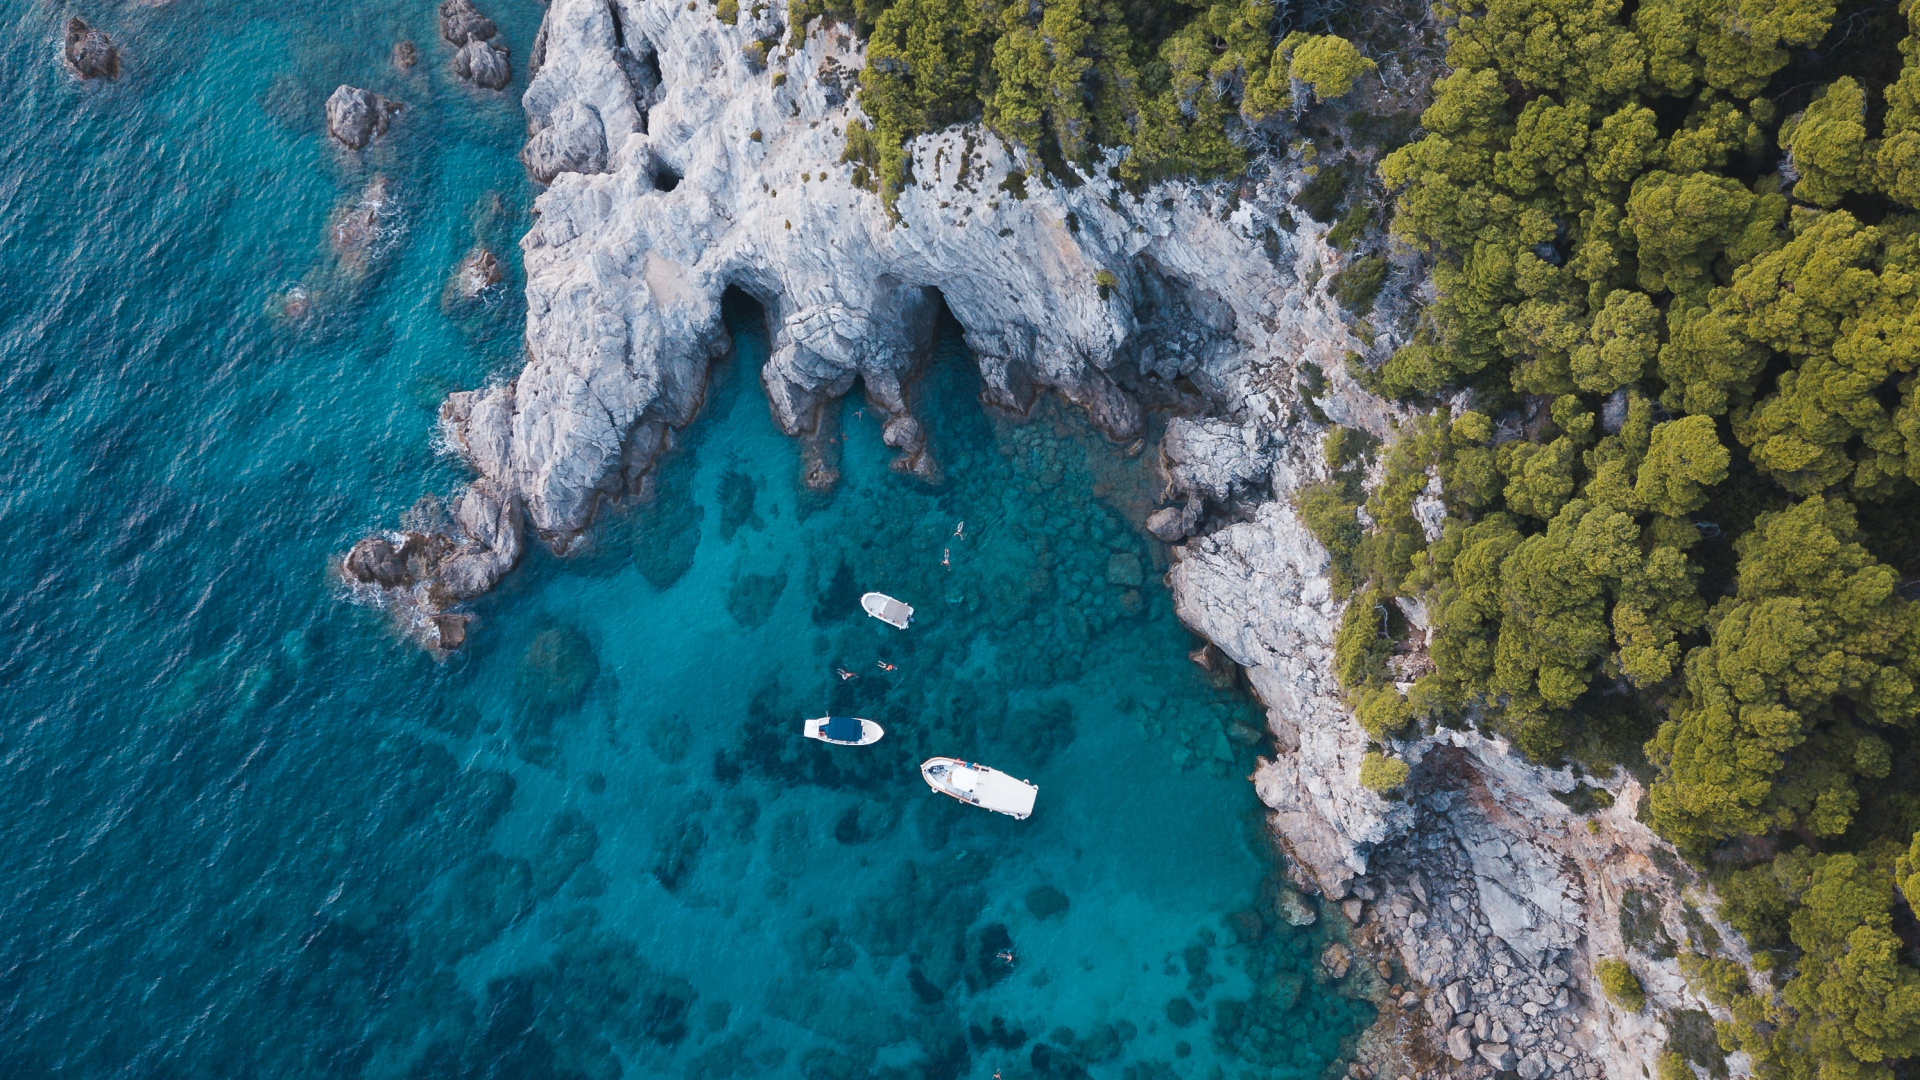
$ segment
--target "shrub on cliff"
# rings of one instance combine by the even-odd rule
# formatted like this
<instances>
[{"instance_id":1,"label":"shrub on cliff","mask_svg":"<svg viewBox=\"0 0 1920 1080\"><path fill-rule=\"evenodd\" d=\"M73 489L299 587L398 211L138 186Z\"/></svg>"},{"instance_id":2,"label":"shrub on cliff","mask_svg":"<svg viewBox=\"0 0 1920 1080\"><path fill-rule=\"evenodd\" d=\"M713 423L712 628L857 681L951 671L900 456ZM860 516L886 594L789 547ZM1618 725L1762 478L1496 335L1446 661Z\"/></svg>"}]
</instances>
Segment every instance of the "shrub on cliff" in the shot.
<instances>
[{"instance_id":1,"label":"shrub on cliff","mask_svg":"<svg viewBox=\"0 0 1920 1080\"><path fill-rule=\"evenodd\" d=\"M1638 977L1624 959L1610 958L1601 959L1596 965L1596 973L1603 991L1609 1000L1622 1009L1629 1012L1639 1012L1645 1007L1646 1001L1644 989Z\"/></svg>"},{"instance_id":2,"label":"shrub on cliff","mask_svg":"<svg viewBox=\"0 0 1920 1080\"><path fill-rule=\"evenodd\" d=\"M1387 756L1370 750L1363 758L1359 772L1359 782L1373 792L1384 794L1402 786L1411 771L1405 761Z\"/></svg>"}]
</instances>

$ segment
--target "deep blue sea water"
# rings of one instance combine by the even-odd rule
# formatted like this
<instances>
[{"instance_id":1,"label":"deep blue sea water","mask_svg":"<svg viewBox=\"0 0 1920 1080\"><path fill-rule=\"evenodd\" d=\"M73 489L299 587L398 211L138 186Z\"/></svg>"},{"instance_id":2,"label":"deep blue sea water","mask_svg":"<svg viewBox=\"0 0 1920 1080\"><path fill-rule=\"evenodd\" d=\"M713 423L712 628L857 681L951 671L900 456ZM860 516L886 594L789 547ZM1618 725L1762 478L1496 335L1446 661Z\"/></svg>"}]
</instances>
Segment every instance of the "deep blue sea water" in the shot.
<instances>
[{"instance_id":1,"label":"deep blue sea water","mask_svg":"<svg viewBox=\"0 0 1920 1080\"><path fill-rule=\"evenodd\" d=\"M452 80L430 3L0 3L0 602L0 1077L1091 1077L1139 1080L1322 1076L1372 1014L1315 973L1333 918L1299 930L1276 916L1281 877L1248 782L1262 720L1242 689L1208 684L1160 581L1162 555L1136 529L1152 491L1141 466L1050 407L1026 425L986 417L958 332L947 326L919 393L947 479L934 488L890 474L874 420L847 402L842 487L824 499L799 489L800 451L774 428L756 378L766 332L750 304L728 309L736 349L648 504L610 517L574 559L535 553L486 600L469 650L437 663L341 594L328 562L369 529L393 526L424 491L450 495L466 477L432 442L440 396L518 366L517 247L534 193L519 166L521 68L542 11L526 0L485 4L515 52L516 97L471 91ZM1017 823L929 793L913 766L931 753L982 759L1040 784L1035 817ZM323 139L321 101L344 80L407 104L388 139L354 159ZM122 43L121 80L80 85L56 62L62 26L77 12ZM359 254L336 254L328 225L380 176L396 210ZM890 735L864 752L799 740L799 720L831 709L879 719ZM509 282L478 304L445 299L453 266L478 241L507 261ZM902 634L856 612L868 587L910 599L920 617ZM402 74L388 58L403 37L420 46L420 65Z\"/></svg>"}]
</instances>

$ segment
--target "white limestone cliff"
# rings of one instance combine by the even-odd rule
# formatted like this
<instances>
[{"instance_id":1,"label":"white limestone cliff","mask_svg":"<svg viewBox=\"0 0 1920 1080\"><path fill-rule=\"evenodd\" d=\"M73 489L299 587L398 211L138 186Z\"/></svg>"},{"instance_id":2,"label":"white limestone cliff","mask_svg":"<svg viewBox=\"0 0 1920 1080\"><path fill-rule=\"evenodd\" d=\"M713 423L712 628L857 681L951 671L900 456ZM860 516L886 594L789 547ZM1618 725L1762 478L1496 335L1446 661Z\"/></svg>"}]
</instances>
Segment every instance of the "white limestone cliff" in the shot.
<instances>
[{"instance_id":1,"label":"white limestone cliff","mask_svg":"<svg viewBox=\"0 0 1920 1080\"><path fill-rule=\"evenodd\" d=\"M1244 669L1268 710L1277 752L1255 779L1306 885L1345 905L1364 939L1401 960L1406 1040L1372 1060L1406 1060L1406 1073L1644 1078L1664 1039L1657 1016L1618 1017L1594 995L1591 961L1620 950L1617 909L1625 880L1656 892L1660 917L1679 926L1680 894L1652 865L1659 844L1618 807L1595 840L1551 794L1571 780L1515 761L1500 745L1455 732L1402 750L1419 763L1405 798L1384 799L1357 783L1367 741L1341 700L1330 660L1343 602L1331 592L1324 552L1290 507L1293 491L1320 476L1319 427L1301 411L1295 376L1310 361L1332 381L1319 406L1334 420L1389 435L1394 411L1345 376L1347 352L1391 349L1391 332L1362 347L1319 282L1343 261L1313 224L1295 230L1283 208L1304 177L1275 159L1235 185L1163 184L1136 198L1099 170L1070 186L1041 180L1034 167L976 125L917 140L911 184L890 213L841 160L862 51L845 29L817 23L788 50L784 2L743 7L736 27L676 0L554 0L529 60L527 169L546 189L526 239L527 363L513 381L452 395L440 413L449 440L480 477L443 531L369 536L341 564L359 594L378 596L429 647L454 648L466 633L459 603L488 589L518 559L524 522L551 549L569 551L603 504L644 490L655 457L701 408L710 364L726 347L720 300L736 287L765 305L773 341L763 379L776 420L809 446L807 482L827 486L835 479L825 404L858 387L883 414L900 470L935 473L906 392L942 301L958 321L985 377L985 405L1019 414L1047 390L1081 405L1110 437L1128 442L1143 432L1143 406L1178 410L1161 444L1171 504L1151 525L1175 549L1170 579L1181 618ZM1647 969L1657 1006L1697 1008L1666 960Z\"/></svg>"}]
</instances>

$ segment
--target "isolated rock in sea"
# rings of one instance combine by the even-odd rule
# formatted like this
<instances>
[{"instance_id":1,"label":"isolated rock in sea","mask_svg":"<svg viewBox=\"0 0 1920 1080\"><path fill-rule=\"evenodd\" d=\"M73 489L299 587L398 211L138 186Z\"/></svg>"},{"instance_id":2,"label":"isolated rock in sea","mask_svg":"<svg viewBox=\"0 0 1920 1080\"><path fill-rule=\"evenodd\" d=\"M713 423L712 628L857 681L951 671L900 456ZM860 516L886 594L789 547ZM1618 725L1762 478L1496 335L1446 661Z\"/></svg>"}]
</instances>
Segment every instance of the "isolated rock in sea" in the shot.
<instances>
[{"instance_id":1,"label":"isolated rock in sea","mask_svg":"<svg viewBox=\"0 0 1920 1080\"><path fill-rule=\"evenodd\" d=\"M394 67L403 72L411 69L418 62L418 49L411 41L403 40L394 45L391 55L391 60Z\"/></svg>"},{"instance_id":2,"label":"isolated rock in sea","mask_svg":"<svg viewBox=\"0 0 1920 1080\"><path fill-rule=\"evenodd\" d=\"M325 105L328 133L346 147L352 149L363 149L372 139L388 130L390 117L404 107L398 102L390 101L368 90L341 84L329 97Z\"/></svg>"},{"instance_id":3,"label":"isolated rock in sea","mask_svg":"<svg viewBox=\"0 0 1920 1080\"><path fill-rule=\"evenodd\" d=\"M497 32L495 24L485 16L481 14L470 0L443 0L439 7L440 26L441 34L446 41L458 47L464 46L473 41L483 41L493 38Z\"/></svg>"},{"instance_id":4,"label":"isolated rock in sea","mask_svg":"<svg viewBox=\"0 0 1920 1080\"><path fill-rule=\"evenodd\" d=\"M486 41L476 39L469 42L456 53L453 64L456 75L481 87L494 90L504 89L511 81L511 66L507 52Z\"/></svg>"},{"instance_id":5,"label":"isolated rock in sea","mask_svg":"<svg viewBox=\"0 0 1920 1080\"><path fill-rule=\"evenodd\" d=\"M71 68L81 79L103 78L114 79L121 73L117 46L105 32L92 27L80 17L72 17L66 27L64 55Z\"/></svg>"}]
</instances>

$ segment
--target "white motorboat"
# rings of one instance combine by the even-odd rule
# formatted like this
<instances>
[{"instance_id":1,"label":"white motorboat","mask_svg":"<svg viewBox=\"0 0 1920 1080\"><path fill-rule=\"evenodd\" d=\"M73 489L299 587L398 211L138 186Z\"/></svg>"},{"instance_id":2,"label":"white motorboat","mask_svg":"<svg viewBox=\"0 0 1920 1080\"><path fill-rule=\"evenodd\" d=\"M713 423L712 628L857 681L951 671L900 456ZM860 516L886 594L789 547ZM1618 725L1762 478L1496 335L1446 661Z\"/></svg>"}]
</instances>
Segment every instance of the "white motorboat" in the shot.
<instances>
[{"instance_id":1,"label":"white motorboat","mask_svg":"<svg viewBox=\"0 0 1920 1080\"><path fill-rule=\"evenodd\" d=\"M1030 817L1037 795L1037 786L986 766L946 757L934 757L921 764L922 776L932 789L967 803L1020 819Z\"/></svg>"},{"instance_id":2,"label":"white motorboat","mask_svg":"<svg viewBox=\"0 0 1920 1080\"><path fill-rule=\"evenodd\" d=\"M819 717L804 721L804 733L806 737L837 745L858 746L870 745L880 740L885 733L881 725L871 720L853 717Z\"/></svg>"},{"instance_id":3,"label":"white motorboat","mask_svg":"<svg viewBox=\"0 0 1920 1080\"><path fill-rule=\"evenodd\" d=\"M899 629L907 629L915 610L903 602L885 594L877 592L867 592L861 598L861 606L867 614Z\"/></svg>"}]
</instances>

